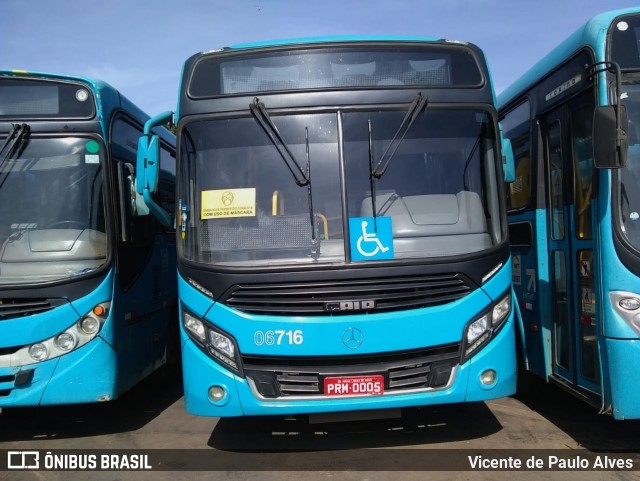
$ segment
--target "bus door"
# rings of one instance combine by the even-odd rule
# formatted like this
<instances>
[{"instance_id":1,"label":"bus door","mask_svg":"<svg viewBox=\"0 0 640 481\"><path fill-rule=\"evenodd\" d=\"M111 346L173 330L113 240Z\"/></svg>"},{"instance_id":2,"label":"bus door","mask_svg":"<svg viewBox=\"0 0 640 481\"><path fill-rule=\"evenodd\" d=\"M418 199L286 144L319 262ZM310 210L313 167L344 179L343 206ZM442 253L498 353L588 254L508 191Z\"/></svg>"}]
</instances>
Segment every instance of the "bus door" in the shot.
<instances>
[{"instance_id":1,"label":"bus door","mask_svg":"<svg viewBox=\"0 0 640 481\"><path fill-rule=\"evenodd\" d=\"M584 95L571 101L542 118L546 170L549 265L549 276L552 299L551 351L552 375L574 388L599 393L599 370L596 331L596 295L594 281L593 230L594 200L595 190L592 159L591 128L594 107L591 95Z\"/></svg>"}]
</instances>

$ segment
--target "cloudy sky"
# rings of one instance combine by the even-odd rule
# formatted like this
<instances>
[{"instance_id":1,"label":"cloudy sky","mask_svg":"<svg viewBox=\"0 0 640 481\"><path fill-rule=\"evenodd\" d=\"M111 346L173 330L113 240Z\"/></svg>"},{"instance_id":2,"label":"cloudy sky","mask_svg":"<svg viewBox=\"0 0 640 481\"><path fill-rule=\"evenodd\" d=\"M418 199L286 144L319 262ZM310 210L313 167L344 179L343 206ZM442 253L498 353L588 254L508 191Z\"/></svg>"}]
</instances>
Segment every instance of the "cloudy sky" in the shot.
<instances>
[{"instance_id":1,"label":"cloudy sky","mask_svg":"<svg viewBox=\"0 0 640 481\"><path fill-rule=\"evenodd\" d=\"M197 52L247 42L275 39L330 35L414 35L470 41L485 51L498 93L566 37L597 13L637 5L637 0L268 0L0 0L0 69L18 69L71 74L98 78L109 82L151 115L175 108L181 69L185 59Z\"/></svg>"}]
</instances>

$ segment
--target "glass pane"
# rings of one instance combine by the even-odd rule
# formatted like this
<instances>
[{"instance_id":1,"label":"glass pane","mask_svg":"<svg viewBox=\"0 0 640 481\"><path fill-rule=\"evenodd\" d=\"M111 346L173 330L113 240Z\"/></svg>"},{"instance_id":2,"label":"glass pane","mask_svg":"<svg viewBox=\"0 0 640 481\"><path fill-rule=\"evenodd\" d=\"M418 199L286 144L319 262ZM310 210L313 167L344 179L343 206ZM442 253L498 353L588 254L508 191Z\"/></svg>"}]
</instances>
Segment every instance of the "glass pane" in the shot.
<instances>
[{"instance_id":1,"label":"glass pane","mask_svg":"<svg viewBox=\"0 0 640 481\"><path fill-rule=\"evenodd\" d=\"M530 198L531 178L530 137L529 132L530 110L529 102L526 102L509 113L501 121L504 131L505 136L510 139L513 148L516 171L516 177L514 183L508 184L507 193L507 206L509 210L513 210L523 208L527 206Z\"/></svg>"},{"instance_id":2,"label":"glass pane","mask_svg":"<svg viewBox=\"0 0 640 481\"><path fill-rule=\"evenodd\" d=\"M344 115L344 150L348 197L349 218L372 217L374 205L378 216L391 217L395 258L447 256L480 251L492 247L502 240L496 169L495 133L488 113L464 110L452 111L428 109L418 116L390 160L384 175L375 183L376 193L374 200L371 190L369 156L369 124L371 128L372 143L371 156L376 167L403 120L405 113L401 111L384 111L349 113Z\"/></svg>"},{"instance_id":3,"label":"glass pane","mask_svg":"<svg viewBox=\"0 0 640 481\"><path fill-rule=\"evenodd\" d=\"M186 126L183 132L183 179L193 181L182 184L179 200L183 220L182 249L187 258L200 262L228 265L265 265L324 262L344 262L344 248L336 121L335 114L313 115L273 116L272 120L302 171L307 172L306 132L308 132L311 189L297 184L287 164L260 125L252 118L194 122Z\"/></svg>"},{"instance_id":4,"label":"glass pane","mask_svg":"<svg viewBox=\"0 0 640 481\"><path fill-rule=\"evenodd\" d=\"M0 242L2 246L0 253L0 284L29 283L55 280L83 274L97 268L106 261L107 247L101 159L104 154L100 142L87 138L29 138L23 150L17 155L5 160L0 171Z\"/></svg>"},{"instance_id":5,"label":"glass pane","mask_svg":"<svg viewBox=\"0 0 640 481\"><path fill-rule=\"evenodd\" d=\"M550 211L551 219L551 239L558 240L564 239L564 213L563 190L562 154L561 147L561 132L560 123L556 121L549 126L547 137L548 145L548 160L549 164L551 207Z\"/></svg>"},{"instance_id":6,"label":"glass pane","mask_svg":"<svg viewBox=\"0 0 640 481\"><path fill-rule=\"evenodd\" d=\"M622 100L627 109L629 121L628 137L629 141L628 155L626 165L618 171L620 184L618 204L620 208L620 216L617 220L623 233L629 242L635 249L640 250L640 191L638 187L640 183L640 84L632 83L624 83L623 88Z\"/></svg>"},{"instance_id":7,"label":"glass pane","mask_svg":"<svg viewBox=\"0 0 640 481\"><path fill-rule=\"evenodd\" d=\"M554 251L552 256L554 279L554 321L555 343L555 362L557 366L568 369L570 365L570 346L571 338L568 311L568 283L565 259L565 255L563 251Z\"/></svg>"},{"instance_id":8,"label":"glass pane","mask_svg":"<svg viewBox=\"0 0 640 481\"><path fill-rule=\"evenodd\" d=\"M600 373L596 328L596 301L594 285L593 260L593 251L589 250L584 250L577 253L578 293L580 297L578 305L580 310L579 320L580 322L581 364L581 373L584 378L595 383L599 383Z\"/></svg>"},{"instance_id":9,"label":"glass pane","mask_svg":"<svg viewBox=\"0 0 640 481\"><path fill-rule=\"evenodd\" d=\"M374 47L354 44L348 47L322 48L299 48L273 49L258 53L249 52L242 55L236 52L231 57L221 53L204 57L195 65L188 89L189 95L195 98L254 92L323 88L353 88L385 86L478 86L483 82L480 67L470 48L458 45L447 46L426 43L418 48L405 46L387 47Z\"/></svg>"},{"instance_id":10,"label":"glass pane","mask_svg":"<svg viewBox=\"0 0 640 481\"><path fill-rule=\"evenodd\" d=\"M611 59L619 64L622 69L635 69L640 68L640 15L628 15L617 19L611 28L610 46L610 51Z\"/></svg>"},{"instance_id":11,"label":"glass pane","mask_svg":"<svg viewBox=\"0 0 640 481\"><path fill-rule=\"evenodd\" d=\"M592 239L592 229L591 202L594 191L593 174L594 170L592 158L593 147L592 142L592 132L593 106L581 108L572 113L572 131L573 159L575 183L574 195L575 215L575 227L577 239Z\"/></svg>"},{"instance_id":12,"label":"glass pane","mask_svg":"<svg viewBox=\"0 0 640 481\"><path fill-rule=\"evenodd\" d=\"M56 82L48 80L39 80L4 77L0 79L0 118L30 119L57 118L93 118L95 101L91 92L85 87L79 84Z\"/></svg>"}]
</instances>

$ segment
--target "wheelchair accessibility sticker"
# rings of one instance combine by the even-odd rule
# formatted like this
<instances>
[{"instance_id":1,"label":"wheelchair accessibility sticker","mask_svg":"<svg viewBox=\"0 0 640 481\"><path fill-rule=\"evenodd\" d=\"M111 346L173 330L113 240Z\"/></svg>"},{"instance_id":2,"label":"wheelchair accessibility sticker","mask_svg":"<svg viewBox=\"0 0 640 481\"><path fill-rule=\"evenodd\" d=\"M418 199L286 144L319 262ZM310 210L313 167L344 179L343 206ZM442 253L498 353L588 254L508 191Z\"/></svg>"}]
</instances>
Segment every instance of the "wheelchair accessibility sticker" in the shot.
<instances>
[{"instance_id":1,"label":"wheelchair accessibility sticker","mask_svg":"<svg viewBox=\"0 0 640 481\"><path fill-rule=\"evenodd\" d=\"M391 217L377 217L374 222L374 217L349 218L350 230L350 243L352 260L356 261L379 260L394 259L392 228L392 221Z\"/></svg>"}]
</instances>

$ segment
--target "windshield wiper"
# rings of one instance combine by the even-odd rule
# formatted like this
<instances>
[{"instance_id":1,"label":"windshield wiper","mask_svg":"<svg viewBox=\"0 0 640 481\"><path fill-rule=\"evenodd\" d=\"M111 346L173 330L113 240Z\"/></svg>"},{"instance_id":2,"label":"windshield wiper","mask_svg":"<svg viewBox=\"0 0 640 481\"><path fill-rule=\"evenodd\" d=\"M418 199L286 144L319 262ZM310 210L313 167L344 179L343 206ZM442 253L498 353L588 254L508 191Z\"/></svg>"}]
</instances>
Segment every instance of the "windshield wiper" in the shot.
<instances>
[{"instance_id":1,"label":"windshield wiper","mask_svg":"<svg viewBox=\"0 0 640 481\"><path fill-rule=\"evenodd\" d=\"M307 164L306 169L307 167L306 177L308 181L307 186L308 190L309 213L311 222L312 236L312 243L314 246L318 246L315 218L313 204L312 188L311 177L311 166L309 150L309 146L308 127L305 127L306 156ZM316 259L319 255L319 249L314 250L313 254Z\"/></svg>"},{"instance_id":2,"label":"windshield wiper","mask_svg":"<svg viewBox=\"0 0 640 481\"><path fill-rule=\"evenodd\" d=\"M377 233L377 220L376 197L376 177L374 176L373 157L373 145L372 134L371 121L369 118L368 123L368 147L369 173L370 187L372 214L374 221L374 232Z\"/></svg>"},{"instance_id":3,"label":"windshield wiper","mask_svg":"<svg viewBox=\"0 0 640 481\"><path fill-rule=\"evenodd\" d=\"M30 131L30 126L25 123L20 124L12 124L12 128L0 149L0 166L16 152L18 147L19 147L23 144L23 140Z\"/></svg>"},{"instance_id":4,"label":"windshield wiper","mask_svg":"<svg viewBox=\"0 0 640 481\"><path fill-rule=\"evenodd\" d=\"M301 187L309 184L309 177L305 174L281 136L277 128L273 123L263 103L256 97L253 102L249 105L251 113L268 136L271 141L276 148L295 179L297 185Z\"/></svg>"},{"instance_id":5,"label":"windshield wiper","mask_svg":"<svg viewBox=\"0 0 640 481\"><path fill-rule=\"evenodd\" d=\"M374 224L374 232L377 232L376 187L377 181L384 175L393 156L397 150L411 126L417 118L419 113L425 108L428 103L427 97L423 97L421 93L418 94L408 109L398 129L384 153L374 168L373 151L373 145L371 119L368 120L368 135L369 145L368 149L369 161L369 174L371 195L372 213ZM386 199L392 203L397 199L392 199Z\"/></svg>"},{"instance_id":6,"label":"windshield wiper","mask_svg":"<svg viewBox=\"0 0 640 481\"><path fill-rule=\"evenodd\" d=\"M305 127L306 159L306 174L302 169L282 137L276 126L272 121L263 103L256 97L250 105L250 111L259 124L268 136L282 158L295 179L296 184L300 187L308 186L308 193L309 211L311 226L312 243L314 247L319 247L317 236L313 202L311 178L311 168L309 148L309 144L308 127ZM319 249L314 249L313 254L316 259L319 255Z\"/></svg>"},{"instance_id":7,"label":"windshield wiper","mask_svg":"<svg viewBox=\"0 0 640 481\"><path fill-rule=\"evenodd\" d=\"M416 97L408 109L405 116L390 143L377 164L371 175L379 180L383 176L387 169L390 162L398 148L402 142L406 134L420 113L427 106L428 101L427 97L422 96L422 93L418 93Z\"/></svg>"},{"instance_id":8,"label":"windshield wiper","mask_svg":"<svg viewBox=\"0 0 640 481\"><path fill-rule=\"evenodd\" d=\"M0 180L0 189L8 177L11 169L8 169L6 173L3 172L5 164L8 160L15 156L20 154L26 145L25 141L30 132L30 126L25 123L20 124L12 124L12 128L4 142L0 148L0 176L2 176Z\"/></svg>"}]
</instances>

